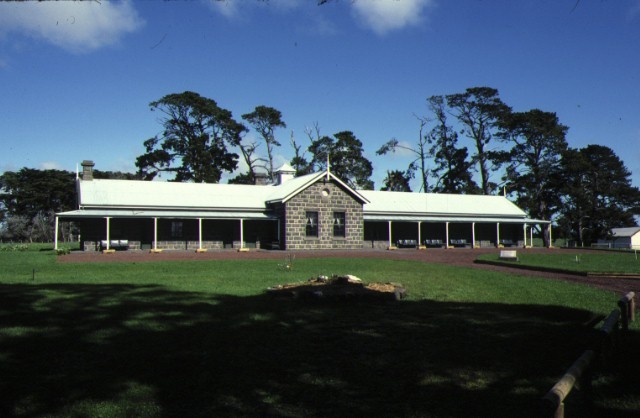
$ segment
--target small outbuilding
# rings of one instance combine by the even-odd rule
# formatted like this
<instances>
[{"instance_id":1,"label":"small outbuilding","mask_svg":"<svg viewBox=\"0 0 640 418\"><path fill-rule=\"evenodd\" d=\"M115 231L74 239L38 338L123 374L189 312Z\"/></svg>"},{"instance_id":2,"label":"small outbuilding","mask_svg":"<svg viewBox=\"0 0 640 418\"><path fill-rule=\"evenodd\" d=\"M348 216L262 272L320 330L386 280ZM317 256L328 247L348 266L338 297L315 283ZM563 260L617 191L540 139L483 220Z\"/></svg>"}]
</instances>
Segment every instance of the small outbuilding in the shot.
<instances>
[{"instance_id":1,"label":"small outbuilding","mask_svg":"<svg viewBox=\"0 0 640 418\"><path fill-rule=\"evenodd\" d=\"M612 231L612 238L606 241L609 245L610 248L615 248L636 249L640 248L640 227L635 227L613 228Z\"/></svg>"}]
</instances>

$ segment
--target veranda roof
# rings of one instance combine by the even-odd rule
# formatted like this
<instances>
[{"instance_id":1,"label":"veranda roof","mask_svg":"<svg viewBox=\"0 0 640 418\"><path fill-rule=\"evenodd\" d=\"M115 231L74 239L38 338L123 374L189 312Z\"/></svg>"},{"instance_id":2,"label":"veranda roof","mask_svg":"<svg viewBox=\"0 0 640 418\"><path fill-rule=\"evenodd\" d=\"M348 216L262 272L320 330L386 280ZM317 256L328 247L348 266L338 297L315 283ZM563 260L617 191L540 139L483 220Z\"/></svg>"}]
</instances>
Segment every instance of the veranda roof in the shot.
<instances>
[{"instance_id":1,"label":"veranda roof","mask_svg":"<svg viewBox=\"0 0 640 418\"><path fill-rule=\"evenodd\" d=\"M221 211L202 211L172 210L141 210L119 209L80 209L77 210L59 213L57 215L64 218L75 219L98 218L104 218L108 217L117 218L163 218L186 219L233 219L268 220L276 220L276 216L261 212Z\"/></svg>"}]
</instances>

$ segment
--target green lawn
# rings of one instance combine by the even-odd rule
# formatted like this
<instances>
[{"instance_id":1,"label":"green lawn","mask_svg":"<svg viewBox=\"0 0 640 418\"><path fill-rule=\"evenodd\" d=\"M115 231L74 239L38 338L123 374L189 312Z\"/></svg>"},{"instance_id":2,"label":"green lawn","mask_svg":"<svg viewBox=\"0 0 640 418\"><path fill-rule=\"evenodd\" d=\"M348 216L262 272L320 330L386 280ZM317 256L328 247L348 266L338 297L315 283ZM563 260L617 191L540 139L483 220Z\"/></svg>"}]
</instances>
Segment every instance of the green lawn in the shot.
<instances>
[{"instance_id":1,"label":"green lawn","mask_svg":"<svg viewBox=\"0 0 640 418\"><path fill-rule=\"evenodd\" d=\"M522 252L518 252L518 264L524 266L529 266L533 267L584 273L607 273L640 274L640 255L633 251L598 251L586 250L580 253L568 252L560 249L554 254L539 254ZM485 260L495 262L501 262L498 252L493 254L485 254L479 257L480 260Z\"/></svg>"},{"instance_id":2,"label":"green lawn","mask_svg":"<svg viewBox=\"0 0 640 418\"><path fill-rule=\"evenodd\" d=\"M582 325L595 314L606 314L614 308L619 295L560 282L414 262L358 258L297 259L291 272L283 271L275 260L80 264L57 263L53 251L0 251L0 416L37 417L183 417L240 416L319 417L371 416L398 417L486 416L490 417L539 416L539 399L593 340L594 332ZM274 300L263 291L271 285L305 280L313 276L349 273L369 282L401 282L408 290L408 299L397 303L326 302L314 300ZM589 410L595 416L630 416L640 405L639 385L621 391L628 375L617 375L615 365L596 379L596 405ZM578 395L567 406L568 413L586 416ZM634 329L629 340L639 342Z\"/></svg>"}]
</instances>

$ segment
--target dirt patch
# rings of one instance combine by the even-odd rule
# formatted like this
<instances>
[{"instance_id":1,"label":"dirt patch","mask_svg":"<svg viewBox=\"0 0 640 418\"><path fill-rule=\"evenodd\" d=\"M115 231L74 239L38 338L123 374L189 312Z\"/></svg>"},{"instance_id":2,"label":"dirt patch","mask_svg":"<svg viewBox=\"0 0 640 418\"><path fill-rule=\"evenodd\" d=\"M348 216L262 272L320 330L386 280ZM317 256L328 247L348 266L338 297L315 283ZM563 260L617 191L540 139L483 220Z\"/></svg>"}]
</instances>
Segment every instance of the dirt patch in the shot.
<instances>
[{"instance_id":1,"label":"dirt patch","mask_svg":"<svg viewBox=\"0 0 640 418\"><path fill-rule=\"evenodd\" d=\"M273 286L267 290L267 293L280 298L303 299L332 300L385 301L397 301L403 299L406 295L406 290L402 285L395 283L373 283L365 284L358 278L354 276L349 275L345 276L335 276L331 278L324 276L320 276L316 278L312 278L305 282L293 283Z\"/></svg>"}]
</instances>

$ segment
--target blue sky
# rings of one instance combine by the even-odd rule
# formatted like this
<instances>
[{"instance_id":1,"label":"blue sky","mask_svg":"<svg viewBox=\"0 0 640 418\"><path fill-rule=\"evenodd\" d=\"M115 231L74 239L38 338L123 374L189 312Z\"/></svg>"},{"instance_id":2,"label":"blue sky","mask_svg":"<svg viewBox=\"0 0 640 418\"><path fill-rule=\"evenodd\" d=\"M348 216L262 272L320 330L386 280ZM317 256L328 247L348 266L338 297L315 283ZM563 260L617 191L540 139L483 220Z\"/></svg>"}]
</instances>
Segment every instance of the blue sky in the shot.
<instances>
[{"instance_id":1,"label":"blue sky","mask_svg":"<svg viewBox=\"0 0 640 418\"><path fill-rule=\"evenodd\" d=\"M610 146L633 173L633 184L640 185L640 0L492 0L334 0L320 7L315 0L226 1L102 2L44 2L0 3L0 172L28 167L73 170L84 159L94 160L97 169L135 171L135 157L144 153L143 141L162 131L156 114L147 105L165 95L190 90L210 98L233 113L237 120L260 104L280 109L288 128L275 132L282 145L277 151L280 163L293 157L289 139L292 132L298 144L308 145L305 129L317 123L323 136L350 129L363 142L366 156L373 162L375 188L380 189L387 170L407 168L409 155L375 156L375 151L392 137L413 146L417 141L419 125L415 115L427 116L426 97L463 92L467 87L488 86L499 89L501 98L518 112L536 108L557 113L561 122L569 127L568 143L577 149L593 143Z\"/></svg>"}]
</instances>

